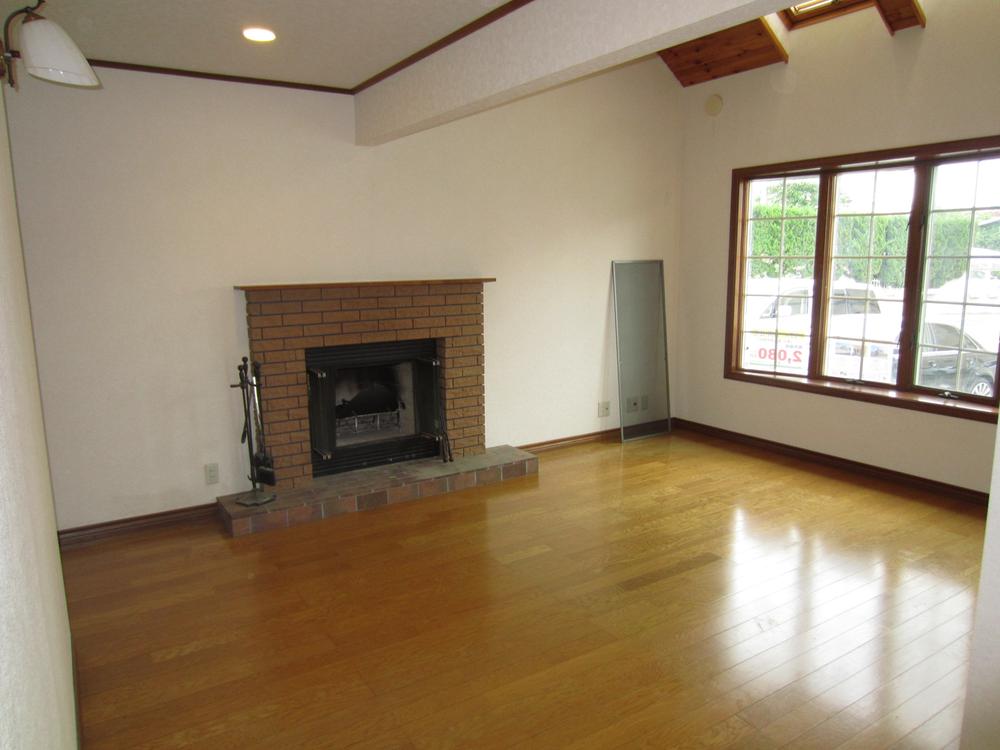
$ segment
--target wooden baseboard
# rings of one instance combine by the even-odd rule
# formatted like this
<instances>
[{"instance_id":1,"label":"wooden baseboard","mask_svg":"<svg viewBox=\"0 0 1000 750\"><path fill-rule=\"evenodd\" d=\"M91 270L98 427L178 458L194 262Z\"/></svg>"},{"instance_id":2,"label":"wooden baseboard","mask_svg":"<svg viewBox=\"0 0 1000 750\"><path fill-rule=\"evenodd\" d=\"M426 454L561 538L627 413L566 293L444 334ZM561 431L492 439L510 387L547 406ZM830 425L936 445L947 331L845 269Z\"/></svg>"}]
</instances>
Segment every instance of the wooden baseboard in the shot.
<instances>
[{"instance_id":1,"label":"wooden baseboard","mask_svg":"<svg viewBox=\"0 0 1000 750\"><path fill-rule=\"evenodd\" d=\"M987 493L797 447L735 432L676 417L671 420L673 430L685 430L814 463L887 481L921 490L945 495L980 505L987 505L989 497ZM62 548L91 543L142 529L208 519L217 516L217 503L211 503L58 531L59 544ZM594 442L620 442L620 428L606 430L523 445L518 448L535 453Z\"/></svg>"},{"instance_id":2,"label":"wooden baseboard","mask_svg":"<svg viewBox=\"0 0 1000 750\"><path fill-rule=\"evenodd\" d=\"M587 443L596 442L620 442L620 428L612 429L572 436L518 446L518 448L534 453Z\"/></svg>"},{"instance_id":3,"label":"wooden baseboard","mask_svg":"<svg viewBox=\"0 0 1000 750\"><path fill-rule=\"evenodd\" d=\"M988 505L989 493L979 491L884 468L735 432L679 418L673 418L672 423L675 430L685 430L810 462L891 482L916 489L940 494L981 505Z\"/></svg>"},{"instance_id":4,"label":"wooden baseboard","mask_svg":"<svg viewBox=\"0 0 1000 750\"><path fill-rule=\"evenodd\" d=\"M59 546L63 548L91 543L142 529L170 525L187 522L204 520L217 516L217 504L213 503L187 507L151 514L67 529L58 532Z\"/></svg>"}]
</instances>

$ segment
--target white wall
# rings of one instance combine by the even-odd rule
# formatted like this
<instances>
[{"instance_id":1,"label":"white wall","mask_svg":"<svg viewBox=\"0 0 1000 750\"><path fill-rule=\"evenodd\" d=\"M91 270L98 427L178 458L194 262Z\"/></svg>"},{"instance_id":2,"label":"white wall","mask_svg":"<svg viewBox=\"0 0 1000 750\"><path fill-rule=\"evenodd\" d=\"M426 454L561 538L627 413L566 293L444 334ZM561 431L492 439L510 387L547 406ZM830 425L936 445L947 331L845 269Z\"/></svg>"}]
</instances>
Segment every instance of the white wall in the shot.
<instances>
[{"instance_id":1,"label":"white wall","mask_svg":"<svg viewBox=\"0 0 1000 750\"><path fill-rule=\"evenodd\" d=\"M775 20L771 27L782 31L790 62L683 90L685 112L680 305L684 319L675 322L679 335L671 339L674 414L723 428L983 491L988 490L995 429L992 425L722 379L723 370L731 172L732 168L1000 133L1000 16L995 2L922 0L929 21L926 29L909 29L890 37L874 8L789 33ZM715 92L725 99L722 114L714 118L704 114L704 100Z\"/></svg>"},{"instance_id":2,"label":"white wall","mask_svg":"<svg viewBox=\"0 0 1000 750\"><path fill-rule=\"evenodd\" d=\"M68 619L57 542L28 303L14 195L3 99L0 95L0 308L0 748L50 748L54 750L77 747Z\"/></svg>"},{"instance_id":3,"label":"white wall","mask_svg":"<svg viewBox=\"0 0 1000 750\"><path fill-rule=\"evenodd\" d=\"M245 487L238 398L228 387L246 345L241 295L231 290L234 284L485 276L498 277L486 290L487 444L522 444L614 427L618 418L597 419L597 401L618 402L608 327L610 260L665 257L676 246L680 160L676 98L681 88L660 60L650 59L376 148L354 146L354 109L349 97L101 69L102 91L50 87L26 77L10 108L13 149L59 526L65 528L202 503ZM205 486L202 464L219 461L222 483Z\"/></svg>"},{"instance_id":4,"label":"white wall","mask_svg":"<svg viewBox=\"0 0 1000 750\"><path fill-rule=\"evenodd\" d=\"M991 502L986 521L986 531L977 598L968 683L964 711L961 749L966 750L979 750L995 746L1000 733L1000 623L1000 501L1000 438L995 444L990 498Z\"/></svg>"}]
</instances>

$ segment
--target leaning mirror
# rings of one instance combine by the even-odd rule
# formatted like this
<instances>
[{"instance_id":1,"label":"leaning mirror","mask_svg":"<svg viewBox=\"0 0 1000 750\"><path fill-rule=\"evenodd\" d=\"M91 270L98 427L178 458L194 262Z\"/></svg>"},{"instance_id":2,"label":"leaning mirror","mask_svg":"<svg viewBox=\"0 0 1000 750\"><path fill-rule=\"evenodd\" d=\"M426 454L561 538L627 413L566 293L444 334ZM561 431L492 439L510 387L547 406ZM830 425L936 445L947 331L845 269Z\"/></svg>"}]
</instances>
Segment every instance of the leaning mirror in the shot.
<instances>
[{"instance_id":1,"label":"leaning mirror","mask_svg":"<svg viewBox=\"0 0 1000 750\"><path fill-rule=\"evenodd\" d=\"M663 261L612 261L612 283L614 302L622 441L670 431L670 419L663 272Z\"/></svg>"}]
</instances>

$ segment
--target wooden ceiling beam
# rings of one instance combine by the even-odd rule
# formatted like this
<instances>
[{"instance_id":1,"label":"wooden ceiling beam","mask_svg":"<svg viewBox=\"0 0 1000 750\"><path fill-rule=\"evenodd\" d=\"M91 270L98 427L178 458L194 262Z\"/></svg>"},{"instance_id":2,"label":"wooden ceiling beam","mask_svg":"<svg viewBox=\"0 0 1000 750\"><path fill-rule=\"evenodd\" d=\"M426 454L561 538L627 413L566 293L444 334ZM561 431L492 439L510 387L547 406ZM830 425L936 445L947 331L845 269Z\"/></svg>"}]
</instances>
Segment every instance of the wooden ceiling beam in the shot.
<instances>
[{"instance_id":1,"label":"wooden ceiling beam","mask_svg":"<svg viewBox=\"0 0 1000 750\"><path fill-rule=\"evenodd\" d=\"M776 63L788 61L788 54L764 19L755 20L684 43L659 52L660 56L683 86L688 86Z\"/></svg>"},{"instance_id":2,"label":"wooden ceiling beam","mask_svg":"<svg viewBox=\"0 0 1000 750\"><path fill-rule=\"evenodd\" d=\"M896 31L917 26L926 27L926 18L918 0L875 0L875 5L890 33L894 35Z\"/></svg>"}]
</instances>

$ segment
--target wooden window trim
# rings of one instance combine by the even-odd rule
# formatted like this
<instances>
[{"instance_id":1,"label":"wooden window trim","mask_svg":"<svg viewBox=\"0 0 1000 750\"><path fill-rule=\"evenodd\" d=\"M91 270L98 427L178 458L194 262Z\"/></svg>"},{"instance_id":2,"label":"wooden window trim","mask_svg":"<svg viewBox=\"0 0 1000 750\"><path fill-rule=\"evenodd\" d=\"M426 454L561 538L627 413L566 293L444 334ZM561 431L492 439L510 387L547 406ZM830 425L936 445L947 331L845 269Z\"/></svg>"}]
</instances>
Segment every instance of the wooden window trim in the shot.
<instances>
[{"instance_id":1,"label":"wooden window trim","mask_svg":"<svg viewBox=\"0 0 1000 750\"><path fill-rule=\"evenodd\" d=\"M725 339L726 345L724 377L728 379L880 404L984 422L997 423L1000 400L1000 382L992 399L964 395L960 400L944 398L936 390L914 385L900 387L899 383L913 383L913 341L917 327L931 167L945 163L1000 155L1000 135L835 156L734 169L732 173L728 291ZM744 269L745 217L748 206L750 180L774 177L819 175L821 180L820 216L817 222L816 300L824 299L829 274L826 265L832 234L832 179L838 172L914 165L917 172L912 216L919 217L921 227L910 235L905 290L899 378L896 384L862 384L821 376L822 355L814 350L821 348L825 316L820 316L819 328L814 321L808 377L774 374L740 369L739 364L745 273ZM824 306L814 302L814 310Z\"/></svg>"},{"instance_id":2,"label":"wooden window trim","mask_svg":"<svg viewBox=\"0 0 1000 750\"><path fill-rule=\"evenodd\" d=\"M846 382L742 371L734 371L726 374L727 379L871 403L996 424L999 420L997 407L970 401L953 400L927 393L921 393Z\"/></svg>"},{"instance_id":3,"label":"wooden window trim","mask_svg":"<svg viewBox=\"0 0 1000 750\"><path fill-rule=\"evenodd\" d=\"M779 17L788 30L793 30L828 20L871 7L875 4L874 0L839 0L841 1L829 6L800 14L793 14L791 7L777 12Z\"/></svg>"}]
</instances>

